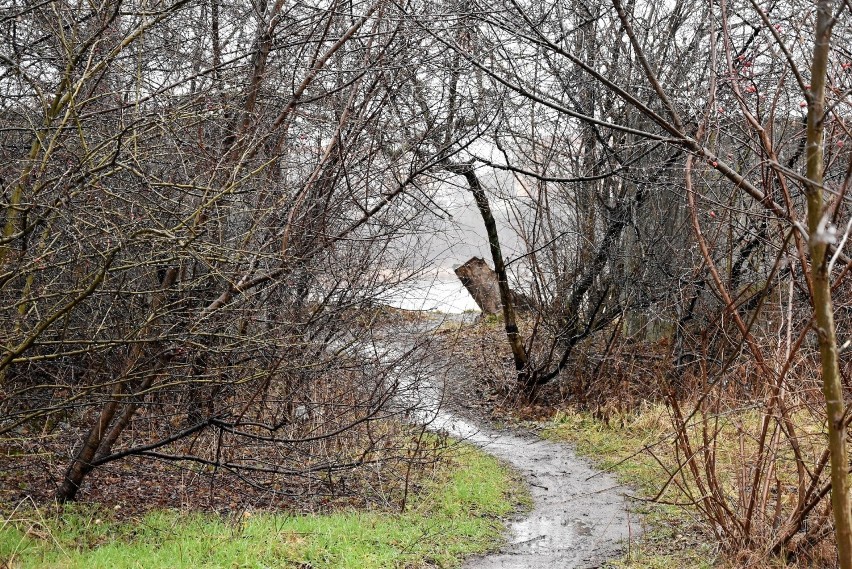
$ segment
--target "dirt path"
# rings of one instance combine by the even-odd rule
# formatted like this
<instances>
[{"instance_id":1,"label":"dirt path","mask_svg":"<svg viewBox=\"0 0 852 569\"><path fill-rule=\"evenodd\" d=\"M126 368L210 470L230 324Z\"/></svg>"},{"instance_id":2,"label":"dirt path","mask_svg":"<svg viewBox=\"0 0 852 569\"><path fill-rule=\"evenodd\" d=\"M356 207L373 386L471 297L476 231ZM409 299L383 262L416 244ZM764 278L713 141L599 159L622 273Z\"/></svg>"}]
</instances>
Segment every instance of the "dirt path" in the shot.
<instances>
[{"instance_id":1,"label":"dirt path","mask_svg":"<svg viewBox=\"0 0 852 569\"><path fill-rule=\"evenodd\" d=\"M589 568L599 567L606 559L614 558L625 549L628 539L637 535L637 523L628 516L623 489L610 475L600 472L581 459L567 446L536 438L483 428L440 410L432 426L446 431L453 436L469 442L507 462L522 474L530 486L534 504L533 510L510 524L507 544L497 553L473 558L463 566L470 569L511 568L546 569Z\"/></svg>"},{"instance_id":2,"label":"dirt path","mask_svg":"<svg viewBox=\"0 0 852 569\"><path fill-rule=\"evenodd\" d=\"M501 459L520 472L529 485L534 504L531 511L511 522L506 543L499 552L472 558L463 566L467 569L515 568L522 569L586 569L600 567L604 561L616 557L626 549L628 541L638 535L638 523L628 515L625 491L612 476L594 468L586 461L577 457L570 447L538 438L532 435L504 430L495 430L474 419L465 419L446 409L446 390L427 379L416 380L410 377L401 380L403 396L399 397L409 406L418 409L408 417L427 426L431 430L443 430L454 438L466 441ZM421 324L425 328L434 327L434 323Z\"/></svg>"}]
</instances>

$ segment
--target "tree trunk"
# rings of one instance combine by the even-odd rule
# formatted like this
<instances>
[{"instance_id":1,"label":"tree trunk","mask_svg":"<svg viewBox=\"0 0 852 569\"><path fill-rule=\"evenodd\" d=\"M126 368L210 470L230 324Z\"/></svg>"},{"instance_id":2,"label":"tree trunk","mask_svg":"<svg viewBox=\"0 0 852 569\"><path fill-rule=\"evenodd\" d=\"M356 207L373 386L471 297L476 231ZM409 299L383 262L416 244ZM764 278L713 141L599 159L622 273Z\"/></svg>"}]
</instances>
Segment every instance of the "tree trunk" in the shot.
<instances>
[{"instance_id":1,"label":"tree trunk","mask_svg":"<svg viewBox=\"0 0 852 569\"><path fill-rule=\"evenodd\" d=\"M502 312L502 303L500 289L499 277L482 258L473 257L455 270L456 275L481 309L483 313L496 315ZM527 296L510 289L510 297L516 311L530 310L531 302Z\"/></svg>"},{"instance_id":2,"label":"tree trunk","mask_svg":"<svg viewBox=\"0 0 852 569\"><path fill-rule=\"evenodd\" d=\"M526 389L530 381L528 366L528 358L523 340L516 323L515 309L500 246L495 219L492 214L487 196L474 170L473 165L469 164L449 164L445 167L451 172L464 176L474 197L482 218L488 235L491 254L498 280L498 285L504 318L505 330L513 354L518 380Z\"/></svg>"},{"instance_id":3,"label":"tree trunk","mask_svg":"<svg viewBox=\"0 0 852 569\"><path fill-rule=\"evenodd\" d=\"M832 15L834 1L820 0L817 6L817 19L808 108L806 153L807 159L807 178L806 189L808 216L809 246L812 267L814 316L820 349L824 397L826 401L832 488L831 497L840 569L852 569L852 512L850 508L850 486L848 474L848 455L844 422L844 406L839 368L827 250L831 238L827 230L828 220L823 201L822 188L824 180L823 142L826 79L833 19Z\"/></svg>"},{"instance_id":4,"label":"tree trunk","mask_svg":"<svg viewBox=\"0 0 852 569\"><path fill-rule=\"evenodd\" d=\"M473 257L461 266L455 269L456 274L483 313L495 315L502 311L502 304L500 296L499 279L495 273L482 258Z\"/></svg>"},{"instance_id":5,"label":"tree trunk","mask_svg":"<svg viewBox=\"0 0 852 569\"><path fill-rule=\"evenodd\" d=\"M57 502L64 503L74 500L82 482L93 468L93 461L105 434L111 423L117 411L122 390L120 382L113 393L112 400L107 403L102 410L98 420L92 427L83 446L79 449L67 470L62 483L54 495Z\"/></svg>"}]
</instances>

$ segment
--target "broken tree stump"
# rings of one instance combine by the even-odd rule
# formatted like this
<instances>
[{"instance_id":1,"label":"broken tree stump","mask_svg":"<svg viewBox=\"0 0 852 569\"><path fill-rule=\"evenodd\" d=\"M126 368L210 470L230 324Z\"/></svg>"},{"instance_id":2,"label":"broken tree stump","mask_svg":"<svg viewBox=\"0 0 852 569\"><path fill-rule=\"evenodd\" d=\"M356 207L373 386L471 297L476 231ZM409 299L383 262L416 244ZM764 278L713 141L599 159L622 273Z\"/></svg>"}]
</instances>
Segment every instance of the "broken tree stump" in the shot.
<instances>
[{"instance_id":1,"label":"broken tree stump","mask_svg":"<svg viewBox=\"0 0 852 569\"><path fill-rule=\"evenodd\" d=\"M474 257L455 269L455 273L484 314L502 314L502 305L500 297L498 275L482 258ZM524 310L529 308L529 300L524 296L511 290L512 300L517 310Z\"/></svg>"}]
</instances>

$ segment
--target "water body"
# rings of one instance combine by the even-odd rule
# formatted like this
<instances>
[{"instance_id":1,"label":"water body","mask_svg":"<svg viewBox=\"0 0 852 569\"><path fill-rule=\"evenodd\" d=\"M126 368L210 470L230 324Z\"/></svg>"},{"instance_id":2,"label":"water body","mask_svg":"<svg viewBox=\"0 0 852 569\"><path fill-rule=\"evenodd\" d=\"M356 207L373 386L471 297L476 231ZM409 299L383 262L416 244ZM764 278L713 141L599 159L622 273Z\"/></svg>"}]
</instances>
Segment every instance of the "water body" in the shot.
<instances>
[{"instance_id":1,"label":"water body","mask_svg":"<svg viewBox=\"0 0 852 569\"><path fill-rule=\"evenodd\" d=\"M450 276L441 275L431 279L423 279L401 285L388 293L382 298L383 302L396 308L415 311L436 311L448 314L459 314L469 311L479 311L478 306L458 279L454 275Z\"/></svg>"}]
</instances>

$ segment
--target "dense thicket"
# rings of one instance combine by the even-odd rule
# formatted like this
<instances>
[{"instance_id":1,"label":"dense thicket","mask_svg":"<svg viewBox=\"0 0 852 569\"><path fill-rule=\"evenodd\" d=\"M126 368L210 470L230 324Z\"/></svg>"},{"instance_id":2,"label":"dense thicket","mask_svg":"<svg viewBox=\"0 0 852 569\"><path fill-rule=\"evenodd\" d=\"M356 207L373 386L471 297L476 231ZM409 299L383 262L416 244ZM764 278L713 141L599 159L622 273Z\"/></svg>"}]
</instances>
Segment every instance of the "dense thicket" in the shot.
<instances>
[{"instance_id":1,"label":"dense thicket","mask_svg":"<svg viewBox=\"0 0 852 569\"><path fill-rule=\"evenodd\" d=\"M10 442L8 453L36 457L57 481L56 498L72 500L91 469L130 456L179 461L198 472L231 472L255 487L301 493L304 483L334 486L333 472L406 456L387 421L399 381L399 358L379 358L366 309L397 283L418 270L423 256L398 236L418 230L432 185L420 176L437 162L435 147L406 107L416 86L411 68L426 70L441 53L392 6L382 2L314 4L179 1L175 2L9 3L0 10L0 128L2 135L3 232L0 253L0 305L5 319L0 360L0 433ZM10 468L31 468L25 460Z\"/></svg>"},{"instance_id":2,"label":"dense thicket","mask_svg":"<svg viewBox=\"0 0 852 569\"><path fill-rule=\"evenodd\" d=\"M824 505L830 492L829 455L803 456L802 437L831 437L835 459L845 446L849 326L849 180L850 7L844 3L752 0L704 4L603 1L316 2L199 0L89 4L58 0L35 4L16 0L0 8L0 112L3 231L0 246L0 308L6 318L0 357L0 433L28 456L47 457L60 500L72 499L91 469L132 455L236 472L254 486L270 488L404 454L390 440L389 418L399 407L399 363L415 367L416 357L383 358L364 310L422 265L417 240L441 210L439 187L457 183L483 214L498 275L523 289L533 307L530 322L505 316L521 393L534 398L545 385L559 381L583 402L631 379L617 356L628 348L653 360L655 375L629 394L668 399L684 463L671 479L690 494L724 545L761 554L812 547L832 532ZM719 415L748 407L758 410L757 427L740 429L748 469L734 487L717 479L713 451ZM523 243L523 254L506 260L496 238L500 224L511 224ZM685 433L697 423L705 435L699 445ZM835 461L835 485L847 467Z\"/></svg>"}]
</instances>

